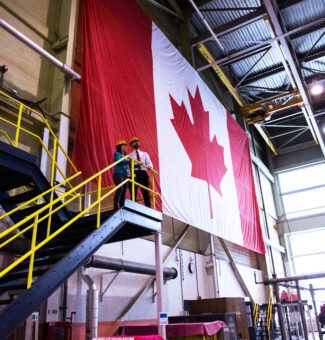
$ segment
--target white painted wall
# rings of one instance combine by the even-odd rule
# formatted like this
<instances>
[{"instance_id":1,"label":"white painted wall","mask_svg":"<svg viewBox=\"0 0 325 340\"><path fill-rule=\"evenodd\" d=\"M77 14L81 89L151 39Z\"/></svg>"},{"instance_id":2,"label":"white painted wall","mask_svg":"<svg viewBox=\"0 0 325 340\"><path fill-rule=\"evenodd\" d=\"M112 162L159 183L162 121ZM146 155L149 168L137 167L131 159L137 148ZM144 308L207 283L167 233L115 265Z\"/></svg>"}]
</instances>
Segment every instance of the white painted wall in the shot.
<instances>
[{"instance_id":1,"label":"white painted wall","mask_svg":"<svg viewBox=\"0 0 325 340\"><path fill-rule=\"evenodd\" d=\"M167 282L164 286L164 291L166 311L171 315L180 315L183 310L182 300L193 300L199 297L204 298L212 298L212 276L211 269L207 267L210 257L183 250L177 250L169 259L166 266L175 267L178 271L178 277ZM115 321L126 306L150 278L147 276L128 273L120 273L99 304L99 321ZM145 263L154 264L154 243L143 239L137 239L103 246L97 253L99 255ZM85 323L86 285L82 280L78 271L68 280L68 306L67 317L73 311L77 312L74 322L79 323ZM240 297L244 296L228 262L221 260L217 260L218 277L220 288L220 297ZM149 287L129 312L125 315L124 320L137 320L152 319L156 317L156 303L152 301L152 287ZM262 303L266 301L264 287L254 283L254 271L257 272L258 279L262 280L262 272L240 265L239 269L251 293L256 301ZM47 321L57 321L60 314L55 312L60 307L60 292L56 291L48 301L47 310ZM88 273L95 280L98 290L100 289L100 277L104 272L103 284L105 288L115 274L108 271L90 268ZM190 273L187 266L191 261L196 262L197 273ZM163 255L170 249L167 245L162 247ZM183 263L183 275L181 271L181 259Z\"/></svg>"}]
</instances>

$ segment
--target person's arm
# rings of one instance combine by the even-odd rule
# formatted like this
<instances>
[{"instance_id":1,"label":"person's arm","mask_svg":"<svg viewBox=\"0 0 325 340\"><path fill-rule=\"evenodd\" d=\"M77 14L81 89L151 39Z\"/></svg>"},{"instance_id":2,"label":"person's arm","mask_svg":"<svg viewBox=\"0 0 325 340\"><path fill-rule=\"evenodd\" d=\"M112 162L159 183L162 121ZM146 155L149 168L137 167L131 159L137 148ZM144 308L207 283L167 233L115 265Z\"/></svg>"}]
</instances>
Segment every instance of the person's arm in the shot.
<instances>
[{"instance_id":1,"label":"person's arm","mask_svg":"<svg viewBox=\"0 0 325 340\"><path fill-rule=\"evenodd\" d=\"M148 153L145 153L145 165L151 169L153 169L153 165Z\"/></svg>"},{"instance_id":2,"label":"person's arm","mask_svg":"<svg viewBox=\"0 0 325 340\"><path fill-rule=\"evenodd\" d=\"M114 154L114 163L118 161L119 160L125 156L121 154L122 153L116 152ZM127 165L129 161L130 160L126 159L122 161L117 164L119 166L123 165Z\"/></svg>"}]
</instances>

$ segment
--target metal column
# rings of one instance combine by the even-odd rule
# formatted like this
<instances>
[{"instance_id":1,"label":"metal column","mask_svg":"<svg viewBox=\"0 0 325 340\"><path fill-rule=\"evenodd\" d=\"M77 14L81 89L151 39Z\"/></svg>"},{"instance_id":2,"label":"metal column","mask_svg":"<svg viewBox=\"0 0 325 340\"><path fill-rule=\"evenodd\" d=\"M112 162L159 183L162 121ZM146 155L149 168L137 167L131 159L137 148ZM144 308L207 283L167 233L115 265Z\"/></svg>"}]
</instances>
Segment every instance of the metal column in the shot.
<instances>
[{"instance_id":1,"label":"metal column","mask_svg":"<svg viewBox=\"0 0 325 340\"><path fill-rule=\"evenodd\" d=\"M287 339L287 335L285 323L282 306L280 301L279 292L279 288L278 283L274 283L273 285L274 289L274 295L276 300L276 304L277 308L279 321L281 334L282 339ZM276 275L273 275L273 278L276 278Z\"/></svg>"},{"instance_id":2,"label":"metal column","mask_svg":"<svg viewBox=\"0 0 325 340\"><path fill-rule=\"evenodd\" d=\"M305 339L308 339L308 330L306 318L304 307L301 300L301 291L299 286L299 282L297 281L295 281L297 294L299 303L299 310L300 312L303 329Z\"/></svg>"},{"instance_id":3,"label":"metal column","mask_svg":"<svg viewBox=\"0 0 325 340\"><path fill-rule=\"evenodd\" d=\"M155 254L156 276L157 298L157 321L159 333L159 335L163 337L163 339L166 339L166 328L164 325L160 325L160 321L159 314L164 311L164 304L163 300L164 296L163 291L163 281L162 260L161 248L162 240L161 233L157 232L155 234Z\"/></svg>"},{"instance_id":4,"label":"metal column","mask_svg":"<svg viewBox=\"0 0 325 340\"><path fill-rule=\"evenodd\" d=\"M315 298L315 292L312 284L309 285L310 289L310 292L313 305L315 316L316 321L317 329L319 335L319 339L322 340L323 337L322 332L319 321L317 320L318 318L317 312L317 308Z\"/></svg>"},{"instance_id":5,"label":"metal column","mask_svg":"<svg viewBox=\"0 0 325 340\"><path fill-rule=\"evenodd\" d=\"M212 234L210 234L210 246L211 258L213 274L213 287L214 289L213 294L214 292L213 297L215 298L219 297L219 284L217 274L216 261L215 250L214 239Z\"/></svg>"}]
</instances>

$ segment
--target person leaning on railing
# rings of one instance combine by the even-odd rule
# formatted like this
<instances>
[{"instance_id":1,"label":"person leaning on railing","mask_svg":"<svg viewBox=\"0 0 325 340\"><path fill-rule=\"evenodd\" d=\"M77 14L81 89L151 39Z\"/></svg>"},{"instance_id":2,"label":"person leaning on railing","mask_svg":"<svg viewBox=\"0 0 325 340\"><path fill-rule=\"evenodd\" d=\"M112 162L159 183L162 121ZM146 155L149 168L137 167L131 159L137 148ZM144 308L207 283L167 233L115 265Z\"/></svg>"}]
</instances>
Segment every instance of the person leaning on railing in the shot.
<instances>
[{"instance_id":1,"label":"person leaning on railing","mask_svg":"<svg viewBox=\"0 0 325 340\"><path fill-rule=\"evenodd\" d=\"M133 150L129 156L137 160L134 166L135 177L135 181L145 187L141 187L141 191L143 196L144 202L147 207L151 207L151 203L149 191L146 188L149 188L149 177L147 171L149 169L153 169L153 165L148 153L140 150L140 141L138 137L133 137L130 142L130 145ZM137 199L138 186L135 186L135 202ZM130 189L132 193L132 189L130 188ZM139 162L143 164L139 164Z\"/></svg>"},{"instance_id":2,"label":"person leaning on railing","mask_svg":"<svg viewBox=\"0 0 325 340\"><path fill-rule=\"evenodd\" d=\"M114 172L113 179L116 186L126 180L129 176L129 159L125 159L114 166ZM114 209L120 208L124 206L126 193L128 185L128 182L127 182L115 191L114 200ZM114 154L114 163L121 159L121 158L125 157L127 148L127 144L125 140L119 140L116 144L116 150Z\"/></svg>"}]
</instances>

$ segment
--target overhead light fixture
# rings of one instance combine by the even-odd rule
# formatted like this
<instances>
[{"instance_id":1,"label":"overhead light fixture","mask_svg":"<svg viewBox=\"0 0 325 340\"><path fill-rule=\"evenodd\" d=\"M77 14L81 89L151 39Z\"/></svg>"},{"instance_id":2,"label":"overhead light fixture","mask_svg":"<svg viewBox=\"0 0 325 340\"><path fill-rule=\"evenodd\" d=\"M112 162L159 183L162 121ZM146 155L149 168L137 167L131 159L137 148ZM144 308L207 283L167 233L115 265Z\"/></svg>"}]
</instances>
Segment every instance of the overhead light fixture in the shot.
<instances>
[{"instance_id":1,"label":"overhead light fixture","mask_svg":"<svg viewBox=\"0 0 325 340\"><path fill-rule=\"evenodd\" d=\"M322 92L323 94L324 89L323 85L318 82L313 84L310 91L312 95L316 96L321 94Z\"/></svg>"}]
</instances>

